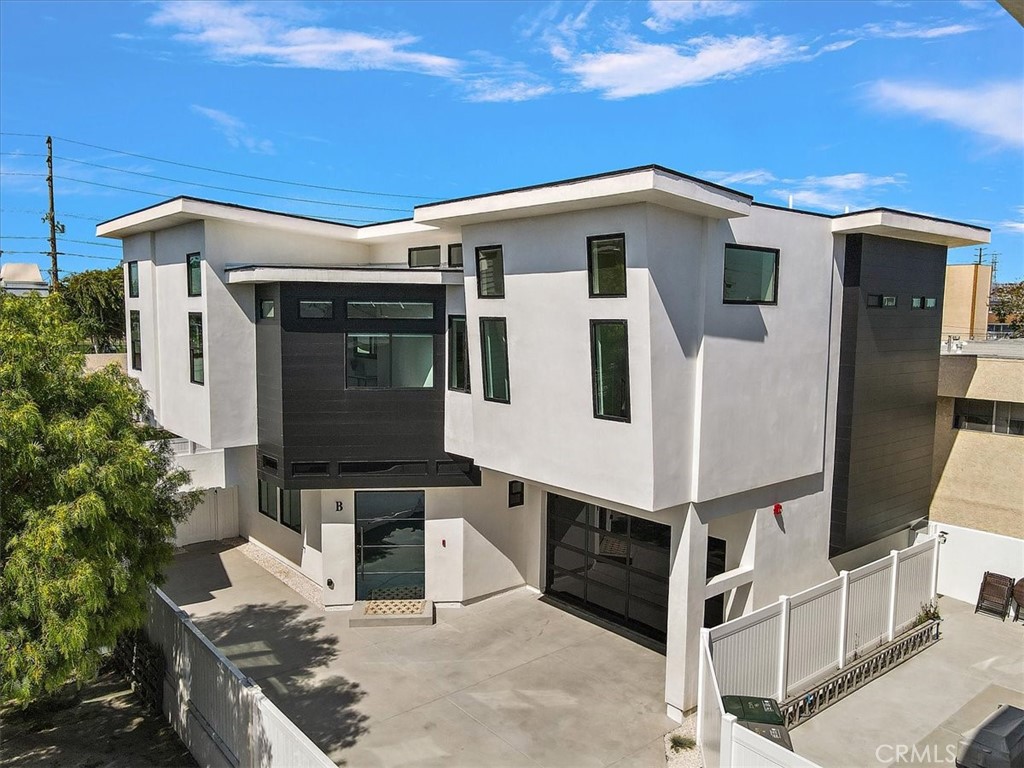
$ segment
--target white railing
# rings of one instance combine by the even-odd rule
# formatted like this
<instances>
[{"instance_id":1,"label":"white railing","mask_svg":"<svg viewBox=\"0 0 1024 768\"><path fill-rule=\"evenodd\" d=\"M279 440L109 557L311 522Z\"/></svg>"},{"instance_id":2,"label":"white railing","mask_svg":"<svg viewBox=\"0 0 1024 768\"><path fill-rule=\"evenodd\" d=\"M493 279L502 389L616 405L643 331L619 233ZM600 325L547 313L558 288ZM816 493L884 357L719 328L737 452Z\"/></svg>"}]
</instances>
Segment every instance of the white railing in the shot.
<instances>
[{"instance_id":1,"label":"white railing","mask_svg":"<svg viewBox=\"0 0 1024 768\"><path fill-rule=\"evenodd\" d=\"M726 694L770 697L782 701L815 681L840 669L854 659L889 642L913 625L923 606L935 599L939 540L930 539L849 572L791 597L782 596L778 602L710 630L710 644L720 687Z\"/></svg>"},{"instance_id":2,"label":"white railing","mask_svg":"<svg viewBox=\"0 0 1024 768\"><path fill-rule=\"evenodd\" d=\"M736 718L723 710L721 693L773 698L781 703L838 671L913 627L922 608L936 597L939 540L930 539L849 572L843 570L838 577L797 594L709 630L701 630L697 730L706 768L757 766L765 768L814 768L815 764L736 724Z\"/></svg>"},{"instance_id":3,"label":"white railing","mask_svg":"<svg viewBox=\"0 0 1024 768\"><path fill-rule=\"evenodd\" d=\"M297 768L334 768L334 763L267 698L257 684L245 675L212 644L161 590L154 588L150 594L146 631L150 640L161 647L166 663L164 687L164 710L179 736L201 765L237 768L241 766L287 766Z\"/></svg>"}]
</instances>

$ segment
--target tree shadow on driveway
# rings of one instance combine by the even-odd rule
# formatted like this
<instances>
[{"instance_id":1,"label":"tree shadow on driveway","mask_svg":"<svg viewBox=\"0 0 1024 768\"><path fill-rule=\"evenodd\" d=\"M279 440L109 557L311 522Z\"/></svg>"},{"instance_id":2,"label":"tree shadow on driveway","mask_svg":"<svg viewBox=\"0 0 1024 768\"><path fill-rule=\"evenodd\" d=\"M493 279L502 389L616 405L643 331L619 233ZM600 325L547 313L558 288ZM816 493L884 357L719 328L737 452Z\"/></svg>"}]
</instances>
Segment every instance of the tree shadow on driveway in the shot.
<instances>
[{"instance_id":1,"label":"tree shadow on driveway","mask_svg":"<svg viewBox=\"0 0 1024 768\"><path fill-rule=\"evenodd\" d=\"M326 753L333 754L351 747L368 731L366 715L360 712L357 705L366 694L359 684L339 675L318 678L317 673L338 656L338 638L324 631L324 617L311 614L308 608L281 602L276 603L239 605L232 610L195 618L195 624L240 670L258 683L266 695L301 730Z\"/></svg>"}]
</instances>

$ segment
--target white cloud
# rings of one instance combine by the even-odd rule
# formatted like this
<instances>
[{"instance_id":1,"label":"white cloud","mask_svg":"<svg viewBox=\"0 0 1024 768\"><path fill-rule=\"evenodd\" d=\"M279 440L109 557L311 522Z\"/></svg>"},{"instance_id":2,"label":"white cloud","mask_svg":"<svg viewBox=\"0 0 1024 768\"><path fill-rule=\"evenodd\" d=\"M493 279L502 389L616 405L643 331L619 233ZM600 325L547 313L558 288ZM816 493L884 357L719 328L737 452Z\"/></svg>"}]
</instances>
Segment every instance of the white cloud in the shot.
<instances>
[{"instance_id":1,"label":"white cloud","mask_svg":"<svg viewBox=\"0 0 1024 768\"><path fill-rule=\"evenodd\" d=\"M1016 210L1018 218L1015 220L1005 220L998 223L998 228L1004 231L1019 234L1024 234L1024 206L1018 206Z\"/></svg>"},{"instance_id":2,"label":"white cloud","mask_svg":"<svg viewBox=\"0 0 1024 768\"><path fill-rule=\"evenodd\" d=\"M897 21L893 22L867 24L857 30L846 33L858 35L869 38L906 39L936 39L978 31L981 27L971 24L939 23L931 25Z\"/></svg>"},{"instance_id":3,"label":"white cloud","mask_svg":"<svg viewBox=\"0 0 1024 768\"><path fill-rule=\"evenodd\" d=\"M777 181L776 177L769 171L761 169L743 171L704 171L699 176L724 185L735 185L746 184L758 186L768 184Z\"/></svg>"},{"instance_id":4,"label":"white cloud","mask_svg":"<svg viewBox=\"0 0 1024 768\"><path fill-rule=\"evenodd\" d=\"M772 197L787 202L792 197L794 206L820 209L837 212L849 207L853 209L871 207L876 204L873 199L873 194L888 187L900 186L906 182L903 174L875 175L862 172L854 172L825 176L807 176L800 178L780 178L765 168L739 171L704 171L700 176L726 185L772 187L768 192Z\"/></svg>"},{"instance_id":5,"label":"white cloud","mask_svg":"<svg viewBox=\"0 0 1024 768\"><path fill-rule=\"evenodd\" d=\"M908 112L950 124L1007 145L1024 146L1024 82L1003 82L964 88L958 88L922 83L905 83L879 80L870 86L868 93L881 107Z\"/></svg>"},{"instance_id":6,"label":"white cloud","mask_svg":"<svg viewBox=\"0 0 1024 768\"><path fill-rule=\"evenodd\" d=\"M652 15L642 23L654 32L666 32L681 24L686 24L702 18L736 16L749 9L750 4L731 0L649 0L649 9Z\"/></svg>"},{"instance_id":7,"label":"white cloud","mask_svg":"<svg viewBox=\"0 0 1024 768\"><path fill-rule=\"evenodd\" d=\"M543 96L553 91L552 85L519 81L504 81L500 79L483 77L466 82L467 100L475 102L517 102L529 100Z\"/></svg>"},{"instance_id":8,"label":"white cloud","mask_svg":"<svg viewBox=\"0 0 1024 768\"><path fill-rule=\"evenodd\" d=\"M273 154L275 150L271 140L255 138L249 131L245 123L236 117L220 110L198 105L192 105L192 110L210 120L216 129L224 135L230 145L237 148L243 148L254 154Z\"/></svg>"},{"instance_id":9,"label":"white cloud","mask_svg":"<svg viewBox=\"0 0 1024 768\"><path fill-rule=\"evenodd\" d=\"M829 44L824 46L820 49L819 53L826 53L838 51L846 49L860 41L856 39L848 39Z\"/></svg>"},{"instance_id":10,"label":"white cloud","mask_svg":"<svg viewBox=\"0 0 1024 768\"><path fill-rule=\"evenodd\" d=\"M190 2L173 0L162 4L149 21L154 25L178 29L175 39L201 46L212 58L223 62L346 71L375 69L412 71L435 76L450 76L460 69L461 63L456 59L409 49L420 40L413 35L393 33L377 35L310 24L314 14L300 5L272 3L224 3L201 0Z\"/></svg>"},{"instance_id":11,"label":"white cloud","mask_svg":"<svg viewBox=\"0 0 1024 768\"><path fill-rule=\"evenodd\" d=\"M601 91L604 98L617 99L656 93L675 88L701 85L714 80L732 77L774 67L805 55L805 51L786 36L713 37L705 36L690 40L682 46L645 43L636 38L627 38L617 51L581 54L567 66L579 79L584 89Z\"/></svg>"}]
</instances>

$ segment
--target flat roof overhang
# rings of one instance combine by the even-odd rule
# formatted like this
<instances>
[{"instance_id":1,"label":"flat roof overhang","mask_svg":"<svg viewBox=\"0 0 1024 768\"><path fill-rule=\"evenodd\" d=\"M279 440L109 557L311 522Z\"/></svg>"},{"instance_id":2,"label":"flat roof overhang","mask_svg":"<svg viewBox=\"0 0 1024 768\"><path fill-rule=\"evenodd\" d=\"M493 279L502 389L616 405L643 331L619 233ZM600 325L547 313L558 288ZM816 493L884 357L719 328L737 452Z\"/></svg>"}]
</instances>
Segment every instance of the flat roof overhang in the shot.
<instances>
[{"instance_id":1,"label":"flat roof overhang","mask_svg":"<svg viewBox=\"0 0 1024 768\"><path fill-rule=\"evenodd\" d=\"M880 208L836 216L833 220L832 230L834 234L868 234L953 247L985 244L990 242L990 229L912 213Z\"/></svg>"},{"instance_id":2,"label":"flat roof overhang","mask_svg":"<svg viewBox=\"0 0 1024 768\"><path fill-rule=\"evenodd\" d=\"M718 219L748 216L752 201L750 196L659 167L654 166L589 177L415 207L414 221L423 224L445 225L465 225L483 222L506 220L638 203L652 203L676 210Z\"/></svg>"},{"instance_id":3,"label":"flat roof overhang","mask_svg":"<svg viewBox=\"0 0 1024 768\"><path fill-rule=\"evenodd\" d=\"M412 268L404 266L364 265L334 266L230 265L225 268L226 281L228 285L291 282L412 284L425 285L463 285L463 270L451 268Z\"/></svg>"}]
</instances>

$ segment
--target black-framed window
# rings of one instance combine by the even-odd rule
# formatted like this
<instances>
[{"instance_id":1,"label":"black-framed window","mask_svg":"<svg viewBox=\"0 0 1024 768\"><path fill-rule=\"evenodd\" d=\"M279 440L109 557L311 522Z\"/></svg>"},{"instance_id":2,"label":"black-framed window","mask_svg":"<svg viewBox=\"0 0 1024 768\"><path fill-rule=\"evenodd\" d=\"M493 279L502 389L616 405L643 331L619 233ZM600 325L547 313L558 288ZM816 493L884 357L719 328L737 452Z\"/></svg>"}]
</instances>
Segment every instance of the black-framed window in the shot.
<instances>
[{"instance_id":1,"label":"black-framed window","mask_svg":"<svg viewBox=\"0 0 1024 768\"><path fill-rule=\"evenodd\" d=\"M319 462L293 462L291 466L292 476L326 476L330 475L330 463L325 461Z\"/></svg>"},{"instance_id":2,"label":"black-framed window","mask_svg":"<svg viewBox=\"0 0 1024 768\"><path fill-rule=\"evenodd\" d=\"M448 388L453 391L466 392L470 390L468 336L466 316L450 316L448 330Z\"/></svg>"},{"instance_id":3,"label":"black-framed window","mask_svg":"<svg viewBox=\"0 0 1024 768\"><path fill-rule=\"evenodd\" d=\"M995 434L1024 435L1024 403L963 398L956 398L954 404L954 427L958 429L987 432Z\"/></svg>"},{"instance_id":4,"label":"black-framed window","mask_svg":"<svg viewBox=\"0 0 1024 768\"><path fill-rule=\"evenodd\" d=\"M867 306L874 308L896 308L898 303L898 299L896 295L877 294L868 294L867 299Z\"/></svg>"},{"instance_id":5,"label":"black-framed window","mask_svg":"<svg viewBox=\"0 0 1024 768\"><path fill-rule=\"evenodd\" d=\"M278 468L278 459L269 455L263 454L261 457L261 462L263 467L269 470L276 471Z\"/></svg>"},{"instance_id":6,"label":"black-framed window","mask_svg":"<svg viewBox=\"0 0 1024 768\"><path fill-rule=\"evenodd\" d=\"M503 261L503 249L501 245L476 247L477 286L479 298L505 298Z\"/></svg>"},{"instance_id":7,"label":"black-framed window","mask_svg":"<svg viewBox=\"0 0 1024 768\"><path fill-rule=\"evenodd\" d=\"M187 279L187 290L188 296L192 297L201 296L202 292L202 277L201 253L191 253L186 255Z\"/></svg>"},{"instance_id":8,"label":"black-framed window","mask_svg":"<svg viewBox=\"0 0 1024 768\"><path fill-rule=\"evenodd\" d=\"M777 290L780 249L733 244L727 244L725 248L723 278L723 302L727 304L760 304L773 305L777 303Z\"/></svg>"},{"instance_id":9,"label":"black-framed window","mask_svg":"<svg viewBox=\"0 0 1024 768\"><path fill-rule=\"evenodd\" d=\"M523 505L525 498L525 486L523 481L513 480L508 482L508 504L509 508Z\"/></svg>"},{"instance_id":10,"label":"black-framed window","mask_svg":"<svg viewBox=\"0 0 1024 768\"><path fill-rule=\"evenodd\" d=\"M348 333L346 339L346 388L351 389L429 389L434 387L434 336L430 334L392 333Z\"/></svg>"},{"instance_id":11,"label":"black-framed window","mask_svg":"<svg viewBox=\"0 0 1024 768\"><path fill-rule=\"evenodd\" d=\"M483 393L485 400L510 404L510 388L506 318L482 317L480 322L482 361Z\"/></svg>"},{"instance_id":12,"label":"black-framed window","mask_svg":"<svg viewBox=\"0 0 1024 768\"><path fill-rule=\"evenodd\" d=\"M922 309L929 310L937 308L937 297L917 296L913 296L911 299L911 309Z\"/></svg>"},{"instance_id":13,"label":"black-framed window","mask_svg":"<svg viewBox=\"0 0 1024 768\"><path fill-rule=\"evenodd\" d=\"M332 319L334 315L333 308L333 301L329 299L324 300L299 300L298 305L298 314L299 318L308 319Z\"/></svg>"},{"instance_id":14,"label":"black-framed window","mask_svg":"<svg viewBox=\"0 0 1024 768\"><path fill-rule=\"evenodd\" d=\"M275 317L276 311L275 300L271 299L264 299L259 301L259 315L260 319L271 319Z\"/></svg>"},{"instance_id":15,"label":"black-framed window","mask_svg":"<svg viewBox=\"0 0 1024 768\"><path fill-rule=\"evenodd\" d=\"M280 523L286 527L296 532L301 532L301 490L280 489Z\"/></svg>"},{"instance_id":16,"label":"black-framed window","mask_svg":"<svg viewBox=\"0 0 1024 768\"><path fill-rule=\"evenodd\" d=\"M463 247L461 243L448 245L448 263L449 267L458 267L460 268L464 266L463 251Z\"/></svg>"},{"instance_id":17,"label":"black-framed window","mask_svg":"<svg viewBox=\"0 0 1024 768\"><path fill-rule=\"evenodd\" d=\"M131 366L133 370L142 371L142 350L141 331L140 310L130 310L129 315L130 334Z\"/></svg>"},{"instance_id":18,"label":"black-framed window","mask_svg":"<svg viewBox=\"0 0 1024 768\"><path fill-rule=\"evenodd\" d=\"M596 418L608 419L628 422L630 417L628 338L627 324L626 320L591 320L591 349L593 396L593 411Z\"/></svg>"},{"instance_id":19,"label":"black-framed window","mask_svg":"<svg viewBox=\"0 0 1024 768\"><path fill-rule=\"evenodd\" d=\"M128 294L130 298L139 298L139 266L137 261L133 261L127 263L128 277Z\"/></svg>"},{"instance_id":20,"label":"black-framed window","mask_svg":"<svg viewBox=\"0 0 1024 768\"><path fill-rule=\"evenodd\" d=\"M429 301L392 301L350 300L346 303L346 319L390 319L413 320L431 320L434 316L434 303Z\"/></svg>"},{"instance_id":21,"label":"black-framed window","mask_svg":"<svg viewBox=\"0 0 1024 768\"><path fill-rule=\"evenodd\" d=\"M621 234L593 236L587 238L589 289L589 297L626 297L626 266L625 235Z\"/></svg>"},{"instance_id":22,"label":"black-framed window","mask_svg":"<svg viewBox=\"0 0 1024 768\"><path fill-rule=\"evenodd\" d=\"M413 247L408 248L408 263L410 267L440 267L441 261L441 245L433 245L435 246Z\"/></svg>"},{"instance_id":23,"label":"black-framed window","mask_svg":"<svg viewBox=\"0 0 1024 768\"><path fill-rule=\"evenodd\" d=\"M272 519L276 522L278 520L277 511L277 487L262 477L257 479L258 489L258 511L262 514Z\"/></svg>"},{"instance_id":24,"label":"black-framed window","mask_svg":"<svg viewBox=\"0 0 1024 768\"><path fill-rule=\"evenodd\" d=\"M191 312L188 315L188 324L190 371L190 379L191 383L203 385L205 381L203 342L203 313Z\"/></svg>"}]
</instances>

